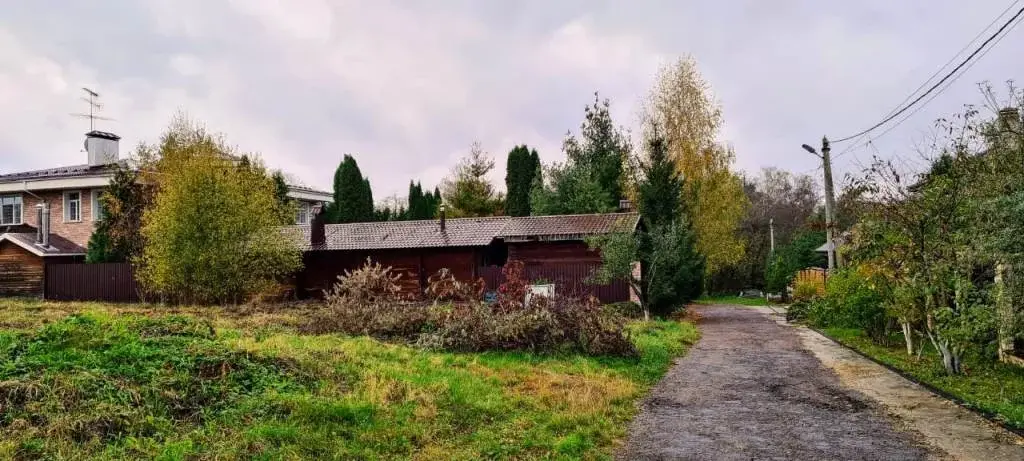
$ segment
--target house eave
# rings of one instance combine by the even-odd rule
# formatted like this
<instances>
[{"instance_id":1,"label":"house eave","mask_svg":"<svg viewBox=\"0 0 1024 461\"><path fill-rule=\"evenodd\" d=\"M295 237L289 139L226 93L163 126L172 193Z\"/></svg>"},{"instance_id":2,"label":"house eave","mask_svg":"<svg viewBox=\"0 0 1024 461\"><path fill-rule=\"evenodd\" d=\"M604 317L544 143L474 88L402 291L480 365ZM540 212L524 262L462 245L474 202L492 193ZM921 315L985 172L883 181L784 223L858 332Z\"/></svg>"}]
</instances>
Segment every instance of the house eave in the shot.
<instances>
[{"instance_id":1,"label":"house eave","mask_svg":"<svg viewBox=\"0 0 1024 461\"><path fill-rule=\"evenodd\" d=\"M20 192L27 190L31 191L46 190L77 189L85 188L104 187L109 184L113 174L106 174L67 178L45 179L14 181L4 183L0 183L0 193Z\"/></svg>"},{"instance_id":2,"label":"house eave","mask_svg":"<svg viewBox=\"0 0 1024 461\"><path fill-rule=\"evenodd\" d=\"M293 199L306 201L319 202L330 202L333 198L330 193L304 190L298 190L290 188L287 194L288 197Z\"/></svg>"}]
</instances>

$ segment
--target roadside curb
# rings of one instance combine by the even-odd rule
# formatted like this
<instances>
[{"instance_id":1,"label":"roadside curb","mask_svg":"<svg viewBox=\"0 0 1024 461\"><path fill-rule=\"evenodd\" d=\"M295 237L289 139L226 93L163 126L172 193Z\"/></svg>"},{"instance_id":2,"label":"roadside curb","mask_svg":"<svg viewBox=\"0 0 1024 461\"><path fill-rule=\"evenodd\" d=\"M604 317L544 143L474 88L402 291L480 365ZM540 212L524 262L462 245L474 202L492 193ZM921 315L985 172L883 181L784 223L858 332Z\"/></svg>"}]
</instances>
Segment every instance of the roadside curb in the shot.
<instances>
[{"instance_id":1,"label":"roadside curb","mask_svg":"<svg viewBox=\"0 0 1024 461\"><path fill-rule=\"evenodd\" d=\"M787 324L796 326L797 325L802 326L818 334L832 342L868 360L881 366L930 392L982 417L992 423L1020 437L1024 438L1024 428L1016 428L999 419L997 414L975 407L959 398L947 392L920 380L906 372L895 367L880 361L871 356L864 353L855 348L840 341L834 338L817 328L808 325L798 324L786 321Z\"/></svg>"}]
</instances>

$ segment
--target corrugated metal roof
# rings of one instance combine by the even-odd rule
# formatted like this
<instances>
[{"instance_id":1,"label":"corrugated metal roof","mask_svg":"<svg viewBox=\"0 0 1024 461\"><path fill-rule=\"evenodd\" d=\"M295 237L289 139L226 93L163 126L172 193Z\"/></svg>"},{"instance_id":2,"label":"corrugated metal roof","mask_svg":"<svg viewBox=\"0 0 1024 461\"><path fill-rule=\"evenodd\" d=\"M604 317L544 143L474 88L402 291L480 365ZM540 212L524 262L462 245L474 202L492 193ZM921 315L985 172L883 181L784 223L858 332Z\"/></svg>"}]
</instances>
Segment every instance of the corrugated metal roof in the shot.
<instances>
[{"instance_id":1,"label":"corrugated metal roof","mask_svg":"<svg viewBox=\"0 0 1024 461\"><path fill-rule=\"evenodd\" d=\"M309 244L310 225L288 226L284 231L301 239L303 249L309 251L397 249L418 248L486 246L496 239L542 237L569 240L577 240L589 235L599 235L619 230L630 231L635 229L639 220L638 213L603 214L527 217L492 217L447 219L445 232L441 231L437 220L399 221L341 224L328 224L325 229L325 244L312 249Z\"/></svg>"},{"instance_id":2,"label":"corrugated metal roof","mask_svg":"<svg viewBox=\"0 0 1024 461\"><path fill-rule=\"evenodd\" d=\"M31 180L92 176L112 173L116 168L118 164L112 164L96 166L91 166L87 164L77 165L30 171L5 174L0 175L0 183L5 182L13 182Z\"/></svg>"}]
</instances>

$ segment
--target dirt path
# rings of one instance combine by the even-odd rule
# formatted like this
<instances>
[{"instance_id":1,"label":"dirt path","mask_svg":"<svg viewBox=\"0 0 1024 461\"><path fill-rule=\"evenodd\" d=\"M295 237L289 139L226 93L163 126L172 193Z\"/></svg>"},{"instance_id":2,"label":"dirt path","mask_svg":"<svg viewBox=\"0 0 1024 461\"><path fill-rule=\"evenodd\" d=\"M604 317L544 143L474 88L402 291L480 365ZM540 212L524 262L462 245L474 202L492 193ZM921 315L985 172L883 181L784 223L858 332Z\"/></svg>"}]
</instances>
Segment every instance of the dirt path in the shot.
<instances>
[{"instance_id":1,"label":"dirt path","mask_svg":"<svg viewBox=\"0 0 1024 461\"><path fill-rule=\"evenodd\" d=\"M702 340L672 368L644 403L640 414L631 425L630 437L619 456L623 459L751 460L756 459L902 460L934 459L921 442L921 435L897 428L896 420L887 416L882 408L862 395L841 385L840 380L813 355L805 350L796 329L778 324L766 314L757 310L738 307L706 306L697 309L701 316Z\"/></svg>"}]
</instances>

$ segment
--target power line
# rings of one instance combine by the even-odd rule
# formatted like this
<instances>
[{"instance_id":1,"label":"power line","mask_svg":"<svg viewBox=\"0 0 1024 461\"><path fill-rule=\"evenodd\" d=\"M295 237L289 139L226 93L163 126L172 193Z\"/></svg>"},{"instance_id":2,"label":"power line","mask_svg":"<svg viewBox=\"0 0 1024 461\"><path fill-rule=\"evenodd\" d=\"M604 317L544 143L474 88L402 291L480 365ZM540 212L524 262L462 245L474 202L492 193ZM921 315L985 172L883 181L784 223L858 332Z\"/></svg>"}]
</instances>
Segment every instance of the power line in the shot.
<instances>
[{"instance_id":1,"label":"power line","mask_svg":"<svg viewBox=\"0 0 1024 461\"><path fill-rule=\"evenodd\" d=\"M976 49L951 71L927 90L901 109L886 117L881 121L870 127L862 131L846 137L833 141L835 143L847 141L861 136L883 125L905 112L919 102L944 83L956 73L965 66L987 46L1007 29L1008 26L1024 14L1024 7L1022 7L994 33L990 36Z\"/></svg>"},{"instance_id":2,"label":"power line","mask_svg":"<svg viewBox=\"0 0 1024 461\"><path fill-rule=\"evenodd\" d=\"M919 105L911 112L902 118L896 123L890 126L878 135L871 137L865 145L869 144L873 145L873 141L880 139L915 115L937 97L945 91L970 70L970 68L982 59L1018 25L1022 22L1019 18L1008 30L1007 33L1001 36L975 60L965 67L961 72L948 82L937 92L933 94L923 103ZM833 158L838 158L859 145L859 138L857 143L852 144ZM866 133L860 137L862 138L868 134Z\"/></svg>"},{"instance_id":3,"label":"power line","mask_svg":"<svg viewBox=\"0 0 1024 461\"><path fill-rule=\"evenodd\" d=\"M923 82L901 102L884 116L886 117L890 116L939 75L942 71L948 67L959 57L965 52L976 42L994 25L1014 7L1022 0L1014 0L997 16L981 30L965 45L945 63ZM852 144L844 150L837 154L834 158L838 158L851 150L868 133L864 133ZM995 44L979 57L979 60L993 48L997 45L1002 36ZM890 131L893 128L889 128L886 132ZM881 135L874 138L872 139L878 139ZM934 97L925 103L926 104L934 98ZM919 109L914 111L915 114Z\"/></svg>"}]
</instances>

